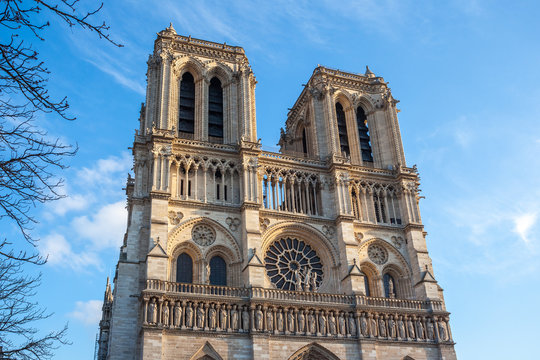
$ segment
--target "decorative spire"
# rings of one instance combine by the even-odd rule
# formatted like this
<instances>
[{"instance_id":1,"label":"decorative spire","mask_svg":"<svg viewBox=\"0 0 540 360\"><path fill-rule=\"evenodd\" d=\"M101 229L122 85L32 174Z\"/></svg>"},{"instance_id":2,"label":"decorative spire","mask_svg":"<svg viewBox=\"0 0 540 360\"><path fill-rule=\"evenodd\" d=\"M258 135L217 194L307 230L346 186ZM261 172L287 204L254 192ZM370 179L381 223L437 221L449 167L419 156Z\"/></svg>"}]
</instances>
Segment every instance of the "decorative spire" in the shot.
<instances>
[{"instance_id":1,"label":"decorative spire","mask_svg":"<svg viewBox=\"0 0 540 360\"><path fill-rule=\"evenodd\" d=\"M159 34L162 35L169 35L169 36L173 35L177 35L177 33L172 24L172 21L169 26L165 29L160 32Z\"/></svg>"},{"instance_id":2,"label":"decorative spire","mask_svg":"<svg viewBox=\"0 0 540 360\"><path fill-rule=\"evenodd\" d=\"M371 71L367 65L366 66L365 76L370 78L375 77L375 74Z\"/></svg>"},{"instance_id":3,"label":"decorative spire","mask_svg":"<svg viewBox=\"0 0 540 360\"><path fill-rule=\"evenodd\" d=\"M110 303L113 301L113 297L111 288L110 281L109 277L107 277L106 290L105 289L104 299L104 303Z\"/></svg>"}]
</instances>

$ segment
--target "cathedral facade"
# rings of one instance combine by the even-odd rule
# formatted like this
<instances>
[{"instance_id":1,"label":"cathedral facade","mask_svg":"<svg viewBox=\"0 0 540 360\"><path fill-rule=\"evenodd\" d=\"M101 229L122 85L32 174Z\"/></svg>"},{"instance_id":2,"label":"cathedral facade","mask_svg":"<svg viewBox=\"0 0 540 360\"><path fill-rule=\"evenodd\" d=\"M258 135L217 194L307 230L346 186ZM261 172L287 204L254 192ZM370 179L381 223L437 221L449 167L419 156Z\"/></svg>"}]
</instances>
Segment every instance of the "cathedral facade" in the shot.
<instances>
[{"instance_id":1,"label":"cathedral facade","mask_svg":"<svg viewBox=\"0 0 540 360\"><path fill-rule=\"evenodd\" d=\"M146 102L141 106L140 123L133 143L134 175L127 181L128 223L115 274L113 290L107 282L99 340L99 359L324 359L456 359L443 293L435 278L418 207L419 178L416 169L406 166L394 99L385 81L367 68L365 74L354 74L319 66L313 72L291 110L281 133L279 153L264 151L257 136L255 102L256 81L243 48L181 36L171 26L159 33L148 61Z\"/></svg>"}]
</instances>

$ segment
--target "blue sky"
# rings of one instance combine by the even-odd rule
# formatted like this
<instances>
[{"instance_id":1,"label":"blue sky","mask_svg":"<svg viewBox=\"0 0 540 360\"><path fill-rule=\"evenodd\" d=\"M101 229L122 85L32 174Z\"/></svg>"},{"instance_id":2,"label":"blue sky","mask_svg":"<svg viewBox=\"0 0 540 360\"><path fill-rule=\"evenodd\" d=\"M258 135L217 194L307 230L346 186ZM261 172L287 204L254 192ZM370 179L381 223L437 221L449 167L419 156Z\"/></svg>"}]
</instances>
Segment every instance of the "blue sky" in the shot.
<instances>
[{"instance_id":1,"label":"blue sky","mask_svg":"<svg viewBox=\"0 0 540 360\"><path fill-rule=\"evenodd\" d=\"M366 66L390 83L394 97L401 100L399 118L408 166L417 163L422 181L421 211L436 277L444 291L459 359L535 359L539 314L533 310L540 302L540 179L540 56L538 15L540 6L534 1L499 1L475 0L423 1L362 0L350 1L152 1L118 0L107 2L100 14L111 27L111 36L126 46L118 49L88 33L53 22L45 33L47 41L36 44L51 71L50 88L52 95L69 96L72 114L79 118L71 123L48 115L39 119L40 125L68 143L77 143L81 149L64 174L66 199L34 209L40 220L33 233L41 238L38 250L49 255L49 263L41 268L44 280L37 299L56 314L38 326L43 329L57 328L68 322L72 345L58 349L56 359L91 359L106 276L113 273L125 229L125 194L121 191L131 167L130 150L141 104L144 100L146 61L156 35L172 21L178 33L244 47L258 81L256 92L258 131L265 147L275 147L287 113L317 64L363 74ZM19 241L15 230L3 223L6 234L14 241Z\"/></svg>"}]
</instances>

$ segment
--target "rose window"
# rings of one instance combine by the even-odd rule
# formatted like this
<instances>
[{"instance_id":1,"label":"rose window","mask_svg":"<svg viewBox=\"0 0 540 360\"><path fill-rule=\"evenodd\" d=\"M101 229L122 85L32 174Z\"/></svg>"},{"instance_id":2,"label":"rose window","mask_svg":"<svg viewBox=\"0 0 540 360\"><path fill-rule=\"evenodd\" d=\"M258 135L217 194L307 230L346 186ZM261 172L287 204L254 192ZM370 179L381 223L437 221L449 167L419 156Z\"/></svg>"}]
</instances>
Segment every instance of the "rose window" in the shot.
<instances>
[{"instance_id":1,"label":"rose window","mask_svg":"<svg viewBox=\"0 0 540 360\"><path fill-rule=\"evenodd\" d=\"M375 263L379 265L385 264L388 259L388 254L386 250L381 246L377 244L371 244L368 248L368 255L371 260Z\"/></svg>"},{"instance_id":2,"label":"rose window","mask_svg":"<svg viewBox=\"0 0 540 360\"><path fill-rule=\"evenodd\" d=\"M215 240L216 236L214 231L211 227L207 225L201 224L202 225L197 225L193 228L192 233L192 238L198 245L205 246L211 245Z\"/></svg>"},{"instance_id":3,"label":"rose window","mask_svg":"<svg viewBox=\"0 0 540 360\"><path fill-rule=\"evenodd\" d=\"M278 289L302 291L316 291L319 287L323 278L323 266L321 260L314 249L303 241L295 238L283 238L274 242L267 250L265 256L265 265L267 274L270 280Z\"/></svg>"}]
</instances>

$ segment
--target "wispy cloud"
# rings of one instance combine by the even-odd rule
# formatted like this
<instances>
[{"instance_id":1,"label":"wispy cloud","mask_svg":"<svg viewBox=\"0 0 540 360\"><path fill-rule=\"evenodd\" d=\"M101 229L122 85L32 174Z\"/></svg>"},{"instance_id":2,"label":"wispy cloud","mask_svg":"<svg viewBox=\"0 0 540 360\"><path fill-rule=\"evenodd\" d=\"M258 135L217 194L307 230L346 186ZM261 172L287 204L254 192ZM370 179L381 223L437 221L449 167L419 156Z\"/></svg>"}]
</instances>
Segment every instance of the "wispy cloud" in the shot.
<instances>
[{"instance_id":1,"label":"wispy cloud","mask_svg":"<svg viewBox=\"0 0 540 360\"><path fill-rule=\"evenodd\" d=\"M513 220L514 222L514 230L525 243L529 243L530 239L529 236L531 230L535 224L537 220L537 215L536 211L531 213L526 213L521 215L515 216Z\"/></svg>"},{"instance_id":2,"label":"wispy cloud","mask_svg":"<svg viewBox=\"0 0 540 360\"><path fill-rule=\"evenodd\" d=\"M85 325L90 326L96 326L99 322L101 318L101 309L103 302L99 300L89 300L87 301L77 301L75 304L75 308L72 312L68 313L68 316L76 320L81 322Z\"/></svg>"}]
</instances>

